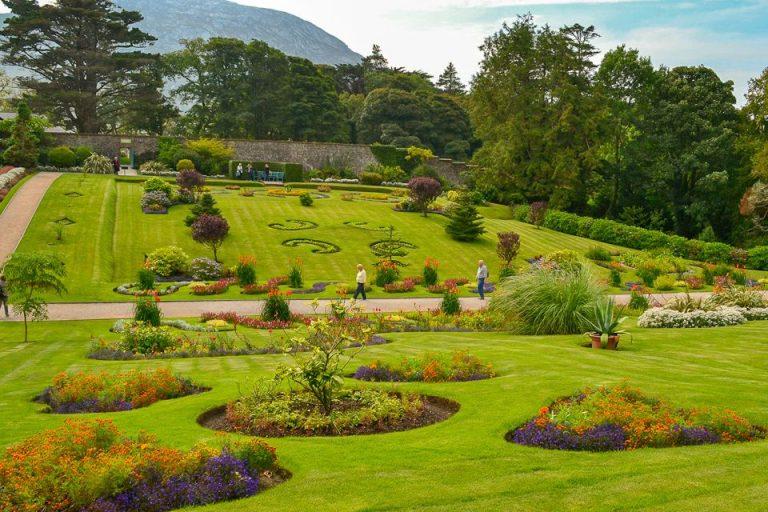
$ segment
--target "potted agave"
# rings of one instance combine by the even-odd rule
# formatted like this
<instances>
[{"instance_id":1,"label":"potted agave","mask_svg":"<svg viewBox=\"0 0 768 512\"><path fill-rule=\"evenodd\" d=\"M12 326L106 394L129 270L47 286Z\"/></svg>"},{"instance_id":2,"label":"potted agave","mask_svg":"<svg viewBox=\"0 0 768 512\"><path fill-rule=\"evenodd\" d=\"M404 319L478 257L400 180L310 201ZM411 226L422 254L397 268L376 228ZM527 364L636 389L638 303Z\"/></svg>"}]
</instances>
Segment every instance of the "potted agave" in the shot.
<instances>
[{"instance_id":1,"label":"potted agave","mask_svg":"<svg viewBox=\"0 0 768 512\"><path fill-rule=\"evenodd\" d=\"M592 330L586 334L591 340L593 349L602 349L604 344L608 350L617 350L618 345L621 335L626 334L626 331L620 330L620 326L626 321L627 316L617 316L615 302L611 299L603 300L595 304L591 317L585 317L585 321Z\"/></svg>"}]
</instances>

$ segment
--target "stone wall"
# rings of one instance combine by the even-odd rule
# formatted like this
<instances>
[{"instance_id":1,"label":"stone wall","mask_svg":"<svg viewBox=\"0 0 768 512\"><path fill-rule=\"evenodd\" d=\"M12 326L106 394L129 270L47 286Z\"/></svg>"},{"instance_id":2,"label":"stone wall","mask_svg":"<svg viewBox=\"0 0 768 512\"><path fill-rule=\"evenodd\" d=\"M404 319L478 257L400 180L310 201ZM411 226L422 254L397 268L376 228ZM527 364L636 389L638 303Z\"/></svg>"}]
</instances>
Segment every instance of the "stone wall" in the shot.
<instances>
[{"instance_id":1,"label":"stone wall","mask_svg":"<svg viewBox=\"0 0 768 512\"><path fill-rule=\"evenodd\" d=\"M234 160L242 160L299 163L309 169L318 168L327 165L351 168L358 174L371 164L376 163L376 159L368 145L307 142L251 140L228 140L235 152ZM94 135L63 133L52 133L57 145L66 145L71 147L86 146L98 153L112 157L119 154L121 148L131 149L135 156L153 154L157 152L157 137L147 136L113 135ZM461 173L467 169L466 164L445 159L435 159L427 163L448 181L458 184L463 182Z\"/></svg>"}]
</instances>

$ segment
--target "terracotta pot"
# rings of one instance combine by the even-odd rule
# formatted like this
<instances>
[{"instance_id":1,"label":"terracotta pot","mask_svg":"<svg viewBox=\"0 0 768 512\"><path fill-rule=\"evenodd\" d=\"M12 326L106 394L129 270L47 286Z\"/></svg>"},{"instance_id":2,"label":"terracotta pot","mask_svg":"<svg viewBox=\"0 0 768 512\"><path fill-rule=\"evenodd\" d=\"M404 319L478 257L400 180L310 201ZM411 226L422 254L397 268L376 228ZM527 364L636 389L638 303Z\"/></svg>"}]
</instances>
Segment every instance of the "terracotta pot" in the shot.
<instances>
[{"instance_id":1,"label":"terracotta pot","mask_svg":"<svg viewBox=\"0 0 768 512\"><path fill-rule=\"evenodd\" d=\"M606 348L609 350L617 350L617 349L619 342L620 336L618 335L611 335L608 339Z\"/></svg>"},{"instance_id":2,"label":"terracotta pot","mask_svg":"<svg viewBox=\"0 0 768 512\"><path fill-rule=\"evenodd\" d=\"M595 333L588 335L591 339L593 349L602 349L602 336L599 334L593 334Z\"/></svg>"}]
</instances>

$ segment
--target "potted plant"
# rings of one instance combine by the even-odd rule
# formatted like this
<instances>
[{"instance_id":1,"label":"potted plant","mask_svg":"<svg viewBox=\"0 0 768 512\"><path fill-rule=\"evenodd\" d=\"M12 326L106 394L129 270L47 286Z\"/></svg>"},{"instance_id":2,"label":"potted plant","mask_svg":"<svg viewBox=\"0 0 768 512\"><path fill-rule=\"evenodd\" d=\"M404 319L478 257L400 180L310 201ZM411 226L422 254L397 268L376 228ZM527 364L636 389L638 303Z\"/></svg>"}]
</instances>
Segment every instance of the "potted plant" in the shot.
<instances>
[{"instance_id":1,"label":"potted plant","mask_svg":"<svg viewBox=\"0 0 768 512\"><path fill-rule=\"evenodd\" d=\"M586 334L591 340L593 349L601 349L605 343L607 349L612 350L617 350L619 340L621 335L626 334L626 331L618 329L626 320L627 316L617 316L615 302L611 299L606 299L596 303L591 317L585 317L586 322L592 330Z\"/></svg>"}]
</instances>

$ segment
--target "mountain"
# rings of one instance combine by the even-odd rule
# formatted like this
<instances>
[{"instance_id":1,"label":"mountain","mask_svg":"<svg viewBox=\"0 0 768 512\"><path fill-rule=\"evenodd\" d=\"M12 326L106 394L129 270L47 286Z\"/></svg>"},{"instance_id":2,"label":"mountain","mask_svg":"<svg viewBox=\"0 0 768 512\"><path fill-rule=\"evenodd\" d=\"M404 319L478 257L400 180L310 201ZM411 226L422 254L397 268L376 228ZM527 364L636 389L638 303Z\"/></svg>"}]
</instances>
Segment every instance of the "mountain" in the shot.
<instances>
[{"instance_id":1,"label":"mountain","mask_svg":"<svg viewBox=\"0 0 768 512\"><path fill-rule=\"evenodd\" d=\"M179 41L183 39L221 37L233 37L245 40L259 39L291 56L304 57L317 64L358 63L363 57L353 51L342 41L313 24L293 15L281 11L238 4L227 0L115 0L116 4L125 9L139 11L145 17L138 27L159 39L149 51L165 53L181 48ZM11 15L0 13L0 21Z\"/></svg>"}]
</instances>

